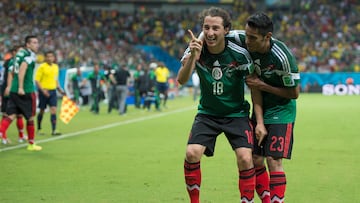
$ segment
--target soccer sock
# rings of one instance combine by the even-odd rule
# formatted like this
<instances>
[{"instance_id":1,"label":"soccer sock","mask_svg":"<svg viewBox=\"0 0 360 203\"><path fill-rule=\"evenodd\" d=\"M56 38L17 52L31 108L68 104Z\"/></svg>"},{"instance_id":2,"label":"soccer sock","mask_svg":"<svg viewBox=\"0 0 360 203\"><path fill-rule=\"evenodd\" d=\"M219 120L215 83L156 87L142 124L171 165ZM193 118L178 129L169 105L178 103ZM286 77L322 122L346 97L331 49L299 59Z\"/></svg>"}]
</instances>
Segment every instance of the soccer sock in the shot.
<instances>
[{"instance_id":1,"label":"soccer sock","mask_svg":"<svg viewBox=\"0 0 360 203\"><path fill-rule=\"evenodd\" d=\"M27 126L28 140L29 144L34 144L35 133L34 126L34 122L33 120L29 120L28 119L27 124L26 128Z\"/></svg>"},{"instance_id":2,"label":"soccer sock","mask_svg":"<svg viewBox=\"0 0 360 203\"><path fill-rule=\"evenodd\" d=\"M279 172L270 172L270 189L271 199L271 203L284 203L285 192L286 186L286 179L285 172L281 171L277 171Z\"/></svg>"},{"instance_id":3,"label":"soccer sock","mask_svg":"<svg viewBox=\"0 0 360 203\"><path fill-rule=\"evenodd\" d=\"M255 169L256 175L256 191L258 195L262 201L262 203L270 203L270 192L269 181L270 183L268 172L267 174L266 167L264 166L260 166Z\"/></svg>"},{"instance_id":4,"label":"soccer sock","mask_svg":"<svg viewBox=\"0 0 360 203\"><path fill-rule=\"evenodd\" d=\"M52 132L54 132L56 128L56 114L51 114L50 118L52 127Z\"/></svg>"},{"instance_id":5,"label":"soccer sock","mask_svg":"<svg viewBox=\"0 0 360 203\"><path fill-rule=\"evenodd\" d=\"M37 129L40 130L41 129L41 125L43 117L43 114L39 113L37 116Z\"/></svg>"},{"instance_id":6,"label":"soccer sock","mask_svg":"<svg viewBox=\"0 0 360 203\"><path fill-rule=\"evenodd\" d=\"M19 134L19 138L23 138L24 136L23 137L24 128L23 117L21 116L17 116L17 126Z\"/></svg>"},{"instance_id":7,"label":"soccer sock","mask_svg":"<svg viewBox=\"0 0 360 203\"><path fill-rule=\"evenodd\" d=\"M12 121L9 117L3 117L1 121L0 130L0 134L2 138L3 139L7 139L7 137L6 133L8 128Z\"/></svg>"},{"instance_id":8,"label":"soccer sock","mask_svg":"<svg viewBox=\"0 0 360 203\"><path fill-rule=\"evenodd\" d=\"M255 169L253 168L250 169L239 171L239 182L238 184L240 192L241 199L241 203L252 203L254 200L255 180L256 181L255 173Z\"/></svg>"},{"instance_id":9,"label":"soccer sock","mask_svg":"<svg viewBox=\"0 0 360 203\"><path fill-rule=\"evenodd\" d=\"M185 160L184 162L184 166L185 182L187 187L187 191L189 195L191 202L192 203L199 203L200 201L199 197L200 193L201 177L200 161L196 163L190 163Z\"/></svg>"}]
</instances>

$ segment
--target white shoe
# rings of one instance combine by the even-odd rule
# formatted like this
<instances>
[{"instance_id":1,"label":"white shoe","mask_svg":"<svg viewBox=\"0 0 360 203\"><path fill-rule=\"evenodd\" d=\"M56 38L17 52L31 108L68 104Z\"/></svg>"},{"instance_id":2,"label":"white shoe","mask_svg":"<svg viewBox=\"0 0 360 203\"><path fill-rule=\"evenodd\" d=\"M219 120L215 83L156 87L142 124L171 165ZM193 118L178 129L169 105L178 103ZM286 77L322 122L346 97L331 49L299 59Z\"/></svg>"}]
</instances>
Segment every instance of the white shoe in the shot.
<instances>
[{"instance_id":1,"label":"white shoe","mask_svg":"<svg viewBox=\"0 0 360 203\"><path fill-rule=\"evenodd\" d=\"M1 140L2 144L6 145L11 143L11 141L7 138L8 139L3 139Z\"/></svg>"}]
</instances>

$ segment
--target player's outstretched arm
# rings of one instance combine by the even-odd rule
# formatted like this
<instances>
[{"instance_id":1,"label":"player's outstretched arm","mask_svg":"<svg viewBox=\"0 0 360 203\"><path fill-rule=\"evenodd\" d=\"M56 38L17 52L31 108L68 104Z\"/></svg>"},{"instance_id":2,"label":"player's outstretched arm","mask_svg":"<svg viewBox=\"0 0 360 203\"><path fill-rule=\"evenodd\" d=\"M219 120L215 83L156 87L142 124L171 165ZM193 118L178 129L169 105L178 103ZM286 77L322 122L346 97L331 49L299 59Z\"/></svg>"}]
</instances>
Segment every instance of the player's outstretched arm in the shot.
<instances>
[{"instance_id":1,"label":"player's outstretched arm","mask_svg":"<svg viewBox=\"0 0 360 203\"><path fill-rule=\"evenodd\" d=\"M191 30L188 30L189 34L191 35L191 39L189 43L190 54L188 54L184 57L182 61L182 65L179 70L177 77L177 81L182 85L186 83L189 79L190 78L195 67L195 65L196 61L200 58L200 54L202 49L203 42L202 40L195 37Z\"/></svg>"}]
</instances>

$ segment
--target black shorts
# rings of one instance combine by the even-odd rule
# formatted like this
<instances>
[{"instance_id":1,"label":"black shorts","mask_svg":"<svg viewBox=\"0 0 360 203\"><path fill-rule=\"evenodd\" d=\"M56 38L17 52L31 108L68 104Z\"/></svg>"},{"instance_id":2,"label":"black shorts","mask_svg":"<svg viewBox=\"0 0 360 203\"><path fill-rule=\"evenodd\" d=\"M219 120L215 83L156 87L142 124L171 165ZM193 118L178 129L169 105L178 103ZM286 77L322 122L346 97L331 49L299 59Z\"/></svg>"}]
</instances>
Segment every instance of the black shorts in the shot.
<instances>
[{"instance_id":1,"label":"black shorts","mask_svg":"<svg viewBox=\"0 0 360 203\"><path fill-rule=\"evenodd\" d=\"M293 135L294 123L290 123L286 124L266 124L265 126L268 132L268 134L264 139L261 145L262 146L258 146L256 136L254 136L254 154L263 156L267 157L268 156L276 158L282 158L291 159L292 148L293 144Z\"/></svg>"},{"instance_id":2,"label":"black shorts","mask_svg":"<svg viewBox=\"0 0 360 203\"><path fill-rule=\"evenodd\" d=\"M4 97L3 95L1 103L1 112L6 112L8 100L9 100L9 97Z\"/></svg>"},{"instance_id":3,"label":"black shorts","mask_svg":"<svg viewBox=\"0 0 360 203\"><path fill-rule=\"evenodd\" d=\"M38 93L39 103L38 107L41 109L46 109L47 105L49 105L51 107L56 107L57 105L57 94L56 90L48 90L49 96L50 97L46 97L43 93L43 92L39 90Z\"/></svg>"},{"instance_id":4,"label":"black shorts","mask_svg":"<svg viewBox=\"0 0 360 203\"><path fill-rule=\"evenodd\" d=\"M219 134L224 133L233 149L234 150L241 147L249 148L253 148L253 131L252 126L248 117L238 118L240 117L218 117L202 114L197 114L193 123L190 135L188 140L188 144L198 144L202 145L206 147L204 154L207 156L213 156L214 154L216 139Z\"/></svg>"},{"instance_id":5,"label":"black shorts","mask_svg":"<svg viewBox=\"0 0 360 203\"><path fill-rule=\"evenodd\" d=\"M160 93L164 93L167 92L168 88L168 83L164 83L158 82L157 84L157 88Z\"/></svg>"},{"instance_id":6,"label":"black shorts","mask_svg":"<svg viewBox=\"0 0 360 203\"><path fill-rule=\"evenodd\" d=\"M6 113L9 115L18 114L22 114L26 119L27 120L31 117L35 116L36 110L36 95L33 91L33 93L25 93L27 94L21 96L16 93L11 92L9 100L7 106Z\"/></svg>"}]
</instances>

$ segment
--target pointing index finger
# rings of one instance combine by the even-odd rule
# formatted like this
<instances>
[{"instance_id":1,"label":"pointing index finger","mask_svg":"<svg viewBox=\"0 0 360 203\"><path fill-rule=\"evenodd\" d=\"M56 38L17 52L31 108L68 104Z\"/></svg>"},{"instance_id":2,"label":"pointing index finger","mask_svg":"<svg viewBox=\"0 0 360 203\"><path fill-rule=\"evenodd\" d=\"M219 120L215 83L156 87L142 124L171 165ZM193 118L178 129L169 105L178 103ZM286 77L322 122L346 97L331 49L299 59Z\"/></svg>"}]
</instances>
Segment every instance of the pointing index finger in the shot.
<instances>
[{"instance_id":1,"label":"pointing index finger","mask_svg":"<svg viewBox=\"0 0 360 203\"><path fill-rule=\"evenodd\" d=\"M192 40L198 39L194 36L194 35L192 31L189 29L188 30L188 31L191 36Z\"/></svg>"}]
</instances>

